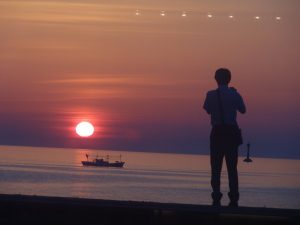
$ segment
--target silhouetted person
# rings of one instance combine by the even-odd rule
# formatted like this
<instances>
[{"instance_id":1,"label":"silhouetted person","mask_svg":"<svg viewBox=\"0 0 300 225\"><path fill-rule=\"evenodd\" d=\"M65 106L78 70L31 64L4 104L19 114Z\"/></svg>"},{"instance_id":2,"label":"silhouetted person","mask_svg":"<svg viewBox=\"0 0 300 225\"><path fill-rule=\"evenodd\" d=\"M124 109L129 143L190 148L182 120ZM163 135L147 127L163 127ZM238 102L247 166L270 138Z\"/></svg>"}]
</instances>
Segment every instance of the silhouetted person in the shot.
<instances>
[{"instance_id":1,"label":"silhouetted person","mask_svg":"<svg viewBox=\"0 0 300 225\"><path fill-rule=\"evenodd\" d=\"M229 206L236 207L238 206L239 195L238 178L237 166L238 160L238 148L240 144L242 144L241 134L236 119L238 110L241 114L246 112L245 105L241 96L235 88L229 88L228 85L231 79L231 73L228 69L220 68L215 73L215 80L217 81L218 87L216 90L212 90L208 92L203 106L206 111L211 117L212 130L210 136L210 152L211 174L212 197L214 206L220 206L221 202L222 194L220 190L220 177L222 168L223 158L225 157L228 172L229 186L230 190L228 194L230 201Z\"/></svg>"}]
</instances>

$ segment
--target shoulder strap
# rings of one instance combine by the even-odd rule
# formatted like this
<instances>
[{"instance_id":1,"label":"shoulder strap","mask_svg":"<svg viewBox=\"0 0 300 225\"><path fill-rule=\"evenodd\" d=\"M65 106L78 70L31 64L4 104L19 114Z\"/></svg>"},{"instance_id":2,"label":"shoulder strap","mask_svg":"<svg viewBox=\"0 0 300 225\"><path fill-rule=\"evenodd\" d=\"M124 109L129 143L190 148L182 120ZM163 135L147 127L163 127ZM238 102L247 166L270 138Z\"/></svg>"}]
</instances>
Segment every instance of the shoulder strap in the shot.
<instances>
[{"instance_id":1,"label":"shoulder strap","mask_svg":"<svg viewBox=\"0 0 300 225\"><path fill-rule=\"evenodd\" d=\"M225 123L224 118L224 113L222 105L221 97L220 90L219 89L215 90L217 91L218 100L220 113L222 125L226 124Z\"/></svg>"}]
</instances>

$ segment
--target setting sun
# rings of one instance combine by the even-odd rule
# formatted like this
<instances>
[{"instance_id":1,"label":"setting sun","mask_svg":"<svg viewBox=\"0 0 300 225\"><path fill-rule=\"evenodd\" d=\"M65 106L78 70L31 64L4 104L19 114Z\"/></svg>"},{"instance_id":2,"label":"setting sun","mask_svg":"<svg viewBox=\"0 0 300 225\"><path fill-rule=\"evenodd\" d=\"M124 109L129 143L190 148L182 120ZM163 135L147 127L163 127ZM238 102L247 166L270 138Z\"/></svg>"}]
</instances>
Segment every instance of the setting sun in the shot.
<instances>
[{"instance_id":1,"label":"setting sun","mask_svg":"<svg viewBox=\"0 0 300 225\"><path fill-rule=\"evenodd\" d=\"M88 137L92 135L93 135L94 131L94 126L89 122L83 121L78 124L77 124L76 128L76 132L79 136L84 137Z\"/></svg>"}]
</instances>

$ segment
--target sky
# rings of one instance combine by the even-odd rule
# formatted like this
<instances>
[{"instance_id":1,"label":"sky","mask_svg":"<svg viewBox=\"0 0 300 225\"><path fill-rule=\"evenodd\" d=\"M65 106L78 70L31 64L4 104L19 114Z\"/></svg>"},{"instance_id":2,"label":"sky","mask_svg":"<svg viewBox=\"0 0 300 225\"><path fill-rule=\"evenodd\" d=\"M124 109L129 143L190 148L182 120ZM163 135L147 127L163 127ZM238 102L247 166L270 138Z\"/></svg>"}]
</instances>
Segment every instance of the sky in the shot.
<instances>
[{"instance_id":1,"label":"sky","mask_svg":"<svg viewBox=\"0 0 300 225\"><path fill-rule=\"evenodd\" d=\"M233 74L230 86L235 87L243 97L248 110L245 115L238 115L239 124L242 129L245 143L251 142L253 156L300 158L300 151L298 143L300 130L299 111L299 87L300 75L298 67L300 55L300 2L296 0L148 0L112 0L108 1L92 0L0 0L0 145L10 145L101 149L118 150L209 154L210 119L202 107L207 90L215 89L214 71L221 67L229 68ZM90 121L95 127L95 134L88 138L81 138L75 132L75 126L81 121ZM246 148L244 144L240 149L242 155Z\"/></svg>"}]
</instances>

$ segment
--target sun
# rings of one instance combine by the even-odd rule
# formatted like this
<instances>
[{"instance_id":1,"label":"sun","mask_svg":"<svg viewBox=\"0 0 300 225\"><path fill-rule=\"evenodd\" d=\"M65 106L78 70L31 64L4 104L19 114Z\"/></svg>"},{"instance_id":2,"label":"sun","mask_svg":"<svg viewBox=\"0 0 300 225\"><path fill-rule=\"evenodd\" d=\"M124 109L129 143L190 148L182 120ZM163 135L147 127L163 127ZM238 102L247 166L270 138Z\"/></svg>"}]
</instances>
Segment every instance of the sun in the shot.
<instances>
[{"instance_id":1,"label":"sun","mask_svg":"<svg viewBox=\"0 0 300 225\"><path fill-rule=\"evenodd\" d=\"M79 123L78 123L75 130L76 130L76 132L79 136L84 137L88 137L92 135L93 135L94 131L95 130L93 125L89 122L83 121Z\"/></svg>"}]
</instances>

